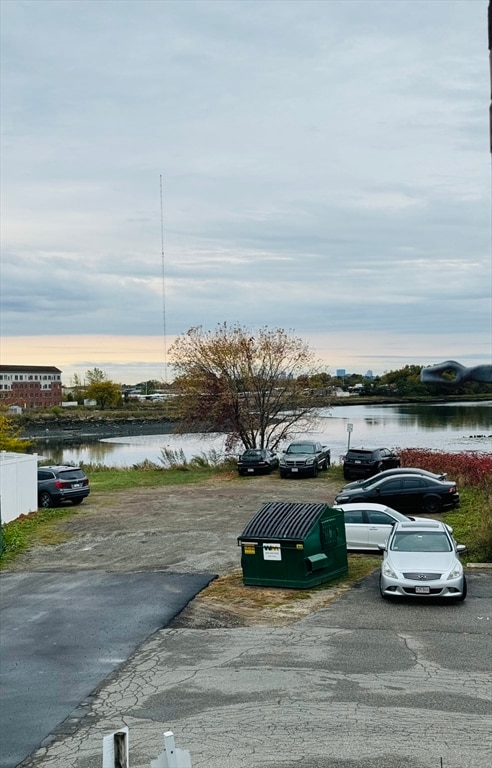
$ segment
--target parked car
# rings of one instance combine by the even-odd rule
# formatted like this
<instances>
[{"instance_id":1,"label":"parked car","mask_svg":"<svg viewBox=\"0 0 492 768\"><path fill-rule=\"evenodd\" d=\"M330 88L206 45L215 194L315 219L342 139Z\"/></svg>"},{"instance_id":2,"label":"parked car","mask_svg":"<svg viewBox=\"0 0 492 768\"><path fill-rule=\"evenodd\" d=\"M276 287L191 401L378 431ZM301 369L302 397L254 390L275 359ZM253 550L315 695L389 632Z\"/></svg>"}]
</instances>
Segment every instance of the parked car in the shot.
<instances>
[{"instance_id":1,"label":"parked car","mask_svg":"<svg viewBox=\"0 0 492 768\"><path fill-rule=\"evenodd\" d=\"M366 478L391 468L395 468L400 466L400 458L398 454L387 448L362 448L350 448L344 457L343 466L343 474L345 479L360 478Z\"/></svg>"},{"instance_id":2,"label":"parked car","mask_svg":"<svg viewBox=\"0 0 492 768\"><path fill-rule=\"evenodd\" d=\"M90 494L90 485L89 480L83 471L78 467L59 465L61 466L43 466L38 468L38 506L42 508L48 508L57 506L68 501L75 505L79 504Z\"/></svg>"},{"instance_id":3,"label":"parked car","mask_svg":"<svg viewBox=\"0 0 492 768\"><path fill-rule=\"evenodd\" d=\"M435 514L445 509L453 508L459 505L459 495L456 485L453 481L443 480L443 481L421 475L397 475L380 479L378 475L372 478L372 482L364 486L358 486L351 488L344 488L335 498L335 504L340 505L350 502L358 502L365 501L383 504L404 513L418 513L422 511L428 514Z\"/></svg>"},{"instance_id":4,"label":"parked car","mask_svg":"<svg viewBox=\"0 0 492 768\"><path fill-rule=\"evenodd\" d=\"M462 565L458 555L467 548L463 545L457 544L445 525L438 521L417 522L399 522L395 524L385 546L380 577L380 592L382 597L386 599L394 597L414 597L444 598L458 601L466 599L467 585Z\"/></svg>"},{"instance_id":5,"label":"parked car","mask_svg":"<svg viewBox=\"0 0 492 768\"><path fill-rule=\"evenodd\" d=\"M344 516L347 549L364 551L373 550L379 551L380 546L385 544L396 522L403 522L416 521L415 517L405 515L381 504L362 502L337 505L333 508L343 510ZM420 521L433 521L428 518L420 517ZM448 530L452 533L452 528L447 526Z\"/></svg>"},{"instance_id":6,"label":"parked car","mask_svg":"<svg viewBox=\"0 0 492 768\"><path fill-rule=\"evenodd\" d=\"M316 441L303 440L301 441L292 442L282 454L280 458L280 476L284 478L295 475L310 475L316 478L320 470L327 470L331 462L331 452L329 448Z\"/></svg>"},{"instance_id":7,"label":"parked car","mask_svg":"<svg viewBox=\"0 0 492 768\"><path fill-rule=\"evenodd\" d=\"M396 475L421 475L439 480L445 480L447 476L447 473L442 473L438 474L419 468L413 468L407 467L403 468L399 467L399 468L388 469L378 474L378 479L389 477ZM356 480L344 485L343 490L356 487L364 487L372 482L372 477Z\"/></svg>"},{"instance_id":8,"label":"parked car","mask_svg":"<svg viewBox=\"0 0 492 768\"><path fill-rule=\"evenodd\" d=\"M242 475L260 473L270 473L279 467L279 458L275 453L268 449L258 449L247 449L239 458L237 464L238 473Z\"/></svg>"}]
</instances>

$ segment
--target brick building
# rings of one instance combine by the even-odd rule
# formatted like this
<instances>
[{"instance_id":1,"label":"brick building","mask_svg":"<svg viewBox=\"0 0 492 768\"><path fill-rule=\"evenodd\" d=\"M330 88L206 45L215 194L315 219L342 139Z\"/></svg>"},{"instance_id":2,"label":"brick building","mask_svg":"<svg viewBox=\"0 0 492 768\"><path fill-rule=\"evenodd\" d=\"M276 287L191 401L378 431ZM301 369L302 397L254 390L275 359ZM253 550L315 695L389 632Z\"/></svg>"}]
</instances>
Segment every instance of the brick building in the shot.
<instances>
[{"instance_id":1,"label":"brick building","mask_svg":"<svg viewBox=\"0 0 492 768\"><path fill-rule=\"evenodd\" d=\"M16 366L0 365L0 406L9 406L16 405L26 409L41 407L50 407L61 404L62 400L61 370L53 366Z\"/></svg>"}]
</instances>

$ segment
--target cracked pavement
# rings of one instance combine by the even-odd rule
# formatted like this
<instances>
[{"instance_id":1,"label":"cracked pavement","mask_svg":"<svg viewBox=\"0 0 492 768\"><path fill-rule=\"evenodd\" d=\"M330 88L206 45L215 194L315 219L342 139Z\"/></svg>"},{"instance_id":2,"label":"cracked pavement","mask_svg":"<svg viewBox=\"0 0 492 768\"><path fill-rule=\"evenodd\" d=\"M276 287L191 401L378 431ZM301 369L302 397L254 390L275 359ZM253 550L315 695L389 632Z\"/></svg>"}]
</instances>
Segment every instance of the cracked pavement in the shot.
<instances>
[{"instance_id":1,"label":"cracked pavement","mask_svg":"<svg viewBox=\"0 0 492 768\"><path fill-rule=\"evenodd\" d=\"M177 746L190 751L193 768L470 768L487 768L492 762L491 734L492 666L492 571L473 571L468 574L469 594L465 603L438 605L418 601L388 603L379 597L376 573L366 578L354 589L337 595L329 605L287 626L253 626L187 625L178 619L153 634L57 727L45 744L22 763L22 768L101 768L103 736L126 725L130 730L130 768L148 768L163 748L163 732L173 730ZM227 530L227 542L215 560L217 572L229 570L236 553L234 536L259 506L259 498L278 498L279 493L316 495L316 482L272 485L270 479L257 478L251 503L236 497L236 486L222 488L222 507L217 529ZM206 557L197 557L202 569L214 570L209 537L204 533L213 517L208 499L202 506L195 542ZM190 570L190 545L180 561L177 550L166 550L164 527L156 532L161 561L181 572ZM191 525L197 491L182 489L179 506L181 526ZM54 570L67 567L69 545L63 545L51 555ZM84 569L101 563L88 560L94 550L80 549ZM32 552L25 562L40 570L42 556ZM115 570L121 570L122 554L115 534ZM77 524L87 545L88 530L80 519ZM124 538L124 522L120 520L119 538Z\"/></svg>"}]
</instances>

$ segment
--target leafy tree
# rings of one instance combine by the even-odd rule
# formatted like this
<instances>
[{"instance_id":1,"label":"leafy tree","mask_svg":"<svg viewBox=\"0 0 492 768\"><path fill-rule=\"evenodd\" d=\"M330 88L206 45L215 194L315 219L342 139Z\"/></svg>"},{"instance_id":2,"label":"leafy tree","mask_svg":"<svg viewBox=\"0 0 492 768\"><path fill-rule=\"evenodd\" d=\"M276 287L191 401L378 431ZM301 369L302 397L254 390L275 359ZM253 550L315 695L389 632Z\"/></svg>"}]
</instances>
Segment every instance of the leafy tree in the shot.
<instances>
[{"instance_id":1,"label":"leafy tree","mask_svg":"<svg viewBox=\"0 0 492 768\"><path fill-rule=\"evenodd\" d=\"M78 403L82 403L84 398L85 390L85 385L83 381L79 375L75 373L72 378L70 384L72 389L71 398L67 396L67 400L71 399L77 401Z\"/></svg>"},{"instance_id":2,"label":"leafy tree","mask_svg":"<svg viewBox=\"0 0 492 768\"><path fill-rule=\"evenodd\" d=\"M107 378L105 373L97 368L95 368L87 372L86 377L89 383L85 391L86 398L96 401L98 406L103 410L108 407L114 407L120 404L122 400L121 390L119 386Z\"/></svg>"},{"instance_id":3,"label":"leafy tree","mask_svg":"<svg viewBox=\"0 0 492 768\"><path fill-rule=\"evenodd\" d=\"M12 420L4 413L0 413L0 450L3 451L19 453L25 453L27 449L31 445L31 441L20 438L21 430L16 427Z\"/></svg>"},{"instance_id":4,"label":"leafy tree","mask_svg":"<svg viewBox=\"0 0 492 768\"><path fill-rule=\"evenodd\" d=\"M179 431L184 432L196 430L197 424L205 431L227 432L228 436L228 448L241 443L245 448L260 447L275 448L292 434L294 428L306 430L312 423L313 417L303 395L307 376L312 376L316 371L312 353L302 339L290 336L282 329L261 329L255 334L239 324L230 327L225 322L213 332L194 327L177 339L168 352L178 375L174 382L178 395L175 401L179 415Z\"/></svg>"},{"instance_id":5,"label":"leafy tree","mask_svg":"<svg viewBox=\"0 0 492 768\"><path fill-rule=\"evenodd\" d=\"M96 367L86 371L86 379L89 385L105 382L108 380L106 374L99 368Z\"/></svg>"}]
</instances>

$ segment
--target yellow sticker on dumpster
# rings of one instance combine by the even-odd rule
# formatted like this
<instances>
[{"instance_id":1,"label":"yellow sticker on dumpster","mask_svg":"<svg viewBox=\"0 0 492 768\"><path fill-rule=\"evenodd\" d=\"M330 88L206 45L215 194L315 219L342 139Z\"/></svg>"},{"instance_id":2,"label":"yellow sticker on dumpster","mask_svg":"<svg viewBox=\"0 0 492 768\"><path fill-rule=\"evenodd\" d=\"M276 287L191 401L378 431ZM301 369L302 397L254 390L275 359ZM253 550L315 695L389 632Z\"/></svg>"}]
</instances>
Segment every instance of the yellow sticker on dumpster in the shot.
<instances>
[{"instance_id":1,"label":"yellow sticker on dumpster","mask_svg":"<svg viewBox=\"0 0 492 768\"><path fill-rule=\"evenodd\" d=\"M243 549L244 554L249 555L254 555L255 553L255 547L253 546L249 546L245 545L244 544Z\"/></svg>"}]
</instances>

